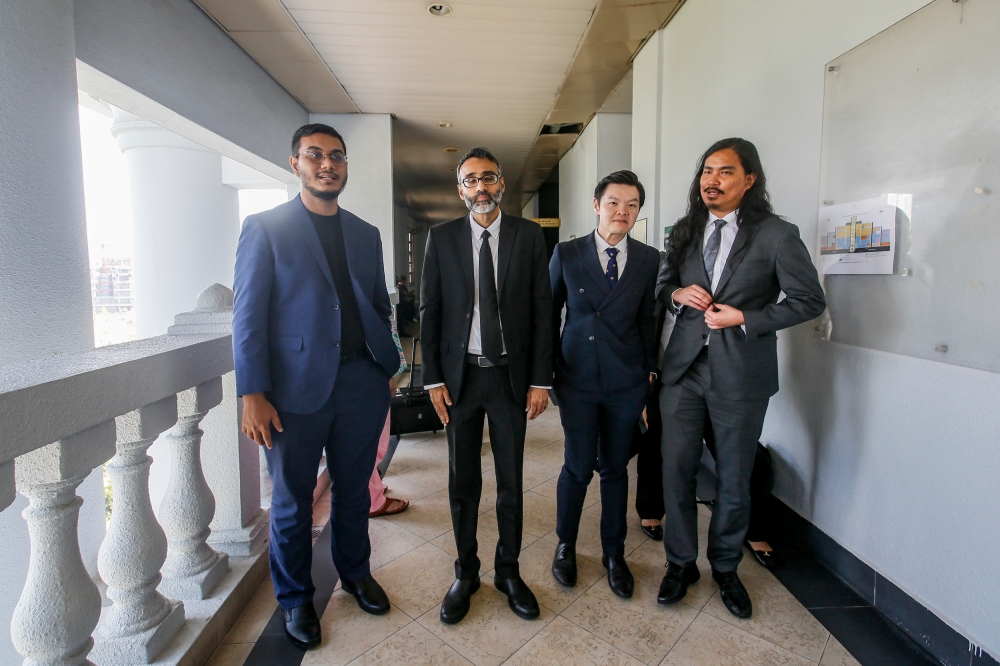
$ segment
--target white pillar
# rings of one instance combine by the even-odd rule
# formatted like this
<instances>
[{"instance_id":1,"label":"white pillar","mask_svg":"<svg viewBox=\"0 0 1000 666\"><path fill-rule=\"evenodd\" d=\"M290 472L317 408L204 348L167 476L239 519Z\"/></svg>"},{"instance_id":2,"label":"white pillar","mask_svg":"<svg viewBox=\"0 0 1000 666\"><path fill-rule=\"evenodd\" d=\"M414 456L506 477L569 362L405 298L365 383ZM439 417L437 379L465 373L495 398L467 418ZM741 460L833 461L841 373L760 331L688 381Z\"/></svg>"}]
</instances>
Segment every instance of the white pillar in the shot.
<instances>
[{"instance_id":1,"label":"white pillar","mask_svg":"<svg viewBox=\"0 0 1000 666\"><path fill-rule=\"evenodd\" d=\"M117 418L117 453L106 466L112 482L113 500L112 515L98 561L101 576L108 585L107 593L113 604L104 610L95 638L94 658L103 666L150 663L184 622L184 603L169 601L156 590L161 578L160 570L168 553L166 538L153 513L148 490L149 467L152 460L146 453L153 440L177 422L177 403L175 395Z\"/></svg>"},{"instance_id":2,"label":"white pillar","mask_svg":"<svg viewBox=\"0 0 1000 666\"><path fill-rule=\"evenodd\" d=\"M235 254L240 228L237 190L223 184L221 155L141 118L115 108L112 131L128 161L132 195L134 234L134 274L136 331L139 338L162 335L173 322L174 314L187 310L205 285L216 283L232 286Z\"/></svg>"},{"instance_id":3,"label":"white pillar","mask_svg":"<svg viewBox=\"0 0 1000 666\"><path fill-rule=\"evenodd\" d=\"M25 657L24 666L38 665L67 666L93 665L86 659L94 644L91 633L97 624L101 613L101 597L98 588L88 574L81 555L78 538L78 511L83 502L75 490L93 470L115 453L115 423L110 421L76 435L21 456L17 462L17 477L19 488L29 499L30 503L23 513L31 539L31 558L27 578L11 620L11 637L16 649Z\"/></svg>"},{"instance_id":4,"label":"white pillar","mask_svg":"<svg viewBox=\"0 0 1000 666\"><path fill-rule=\"evenodd\" d=\"M166 435L171 451L171 468L169 485L159 513L168 542L167 558L162 570L163 579L158 589L169 598L203 600L228 570L228 556L215 551L205 543L211 531L209 525L215 513L216 503L202 471L201 445L203 433L199 425L207 413L222 402L223 394L221 378L216 378L178 394L178 423Z\"/></svg>"},{"instance_id":5,"label":"white pillar","mask_svg":"<svg viewBox=\"0 0 1000 666\"><path fill-rule=\"evenodd\" d=\"M221 404L211 410L203 420L202 458L205 477L215 496L216 508L208 544L216 550L234 557L246 557L256 554L267 541L268 513L262 506L261 466L264 462L258 445L241 433L242 404L237 395L234 371L221 377L223 394ZM195 310L178 314L169 330L170 335L194 335L232 332L233 291L216 283L198 294Z\"/></svg>"}]
</instances>

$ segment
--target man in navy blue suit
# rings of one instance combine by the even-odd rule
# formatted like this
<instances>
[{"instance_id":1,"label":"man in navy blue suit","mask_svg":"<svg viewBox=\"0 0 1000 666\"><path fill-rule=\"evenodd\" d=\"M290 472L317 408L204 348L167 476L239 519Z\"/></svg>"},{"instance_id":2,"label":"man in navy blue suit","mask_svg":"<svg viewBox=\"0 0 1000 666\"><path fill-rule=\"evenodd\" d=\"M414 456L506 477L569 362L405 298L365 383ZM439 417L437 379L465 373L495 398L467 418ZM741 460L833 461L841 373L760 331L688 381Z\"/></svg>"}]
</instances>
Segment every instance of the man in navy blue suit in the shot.
<instances>
[{"instance_id":1,"label":"man in navy blue suit","mask_svg":"<svg viewBox=\"0 0 1000 666\"><path fill-rule=\"evenodd\" d=\"M331 550L344 590L354 595L362 609L375 615L389 612L388 596L370 575L368 526L370 470L374 468L379 438L390 404L389 380L400 364L390 325L391 306L385 282L379 230L337 205L348 177L346 145L338 131L324 124L309 124L296 131L292 141L291 169L302 181L302 194L288 203L246 218L237 249L233 338L237 390L243 399L242 431L263 446L273 486L270 529L270 566L276 596L283 610L286 633L293 644L306 649L320 644L320 625L313 603L311 530L313 496L320 459L325 449L331 484Z\"/></svg>"},{"instance_id":2,"label":"man in navy blue suit","mask_svg":"<svg viewBox=\"0 0 1000 666\"><path fill-rule=\"evenodd\" d=\"M627 466L631 453L634 428L642 416L656 368L655 284L659 262L658 250L628 237L644 200L644 188L632 171L618 171L602 179L594 191L594 209L600 219L596 230L586 236L558 244L550 261L556 356L554 385L565 435L564 463L557 486L557 535L559 540L551 570L557 582L570 588L576 584L577 572L575 547L584 500L596 467L600 472L602 509L601 524L602 557L611 590L621 598L631 598L635 582L624 559L628 485ZM566 314L560 338L559 332L564 306Z\"/></svg>"}]
</instances>

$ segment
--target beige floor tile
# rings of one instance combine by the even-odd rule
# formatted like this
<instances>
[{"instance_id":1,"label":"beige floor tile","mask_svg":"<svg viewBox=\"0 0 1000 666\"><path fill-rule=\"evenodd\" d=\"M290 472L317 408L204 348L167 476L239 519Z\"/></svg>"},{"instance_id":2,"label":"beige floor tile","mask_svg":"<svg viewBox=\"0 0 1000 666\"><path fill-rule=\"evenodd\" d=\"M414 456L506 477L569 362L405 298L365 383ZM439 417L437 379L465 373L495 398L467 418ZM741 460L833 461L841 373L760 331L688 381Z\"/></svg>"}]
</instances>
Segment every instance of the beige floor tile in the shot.
<instances>
[{"instance_id":1,"label":"beige floor tile","mask_svg":"<svg viewBox=\"0 0 1000 666\"><path fill-rule=\"evenodd\" d=\"M449 466L447 458L446 459L433 461L420 467L404 471L395 475L396 477L411 481L436 492L448 488L448 472Z\"/></svg>"},{"instance_id":2,"label":"beige floor tile","mask_svg":"<svg viewBox=\"0 0 1000 666\"><path fill-rule=\"evenodd\" d=\"M561 612L582 595L594 584L604 584L605 570L600 563L583 556L577 557L578 581L574 588L566 588L556 583L550 571L555 548L552 544L540 539L522 550L519 559L520 572L522 577L535 594L540 604L557 613Z\"/></svg>"},{"instance_id":3,"label":"beige floor tile","mask_svg":"<svg viewBox=\"0 0 1000 666\"><path fill-rule=\"evenodd\" d=\"M254 643L240 643L236 644L223 644L219 645L205 666L242 666L254 647Z\"/></svg>"},{"instance_id":4,"label":"beige floor tile","mask_svg":"<svg viewBox=\"0 0 1000 666\"><path fill-rule=\"evenodd\" d=\"M351 662L352 666L467 666L469 662L452 649L421 626L413 622L380 643L358 658Z\"/></svg>"},{"instance_id":5,"label":"beige floor tile","mask_svg":"<svg viewBox=\"0 0 1000 666\"><path fill-rule=\"evenodd\" d=\"M731 615L725 607L718 592L713 596L704 609L705 613L816 663L820 660L830 633L767 571L757 566L754 572L747 566L747 574L741 573L740 577L750 595L753 605L753 616L747 620L740 620Z\"/></svg>"},{"instance_id":6,"label":"beige floor tile","mask_svg":"<svg viewBox=\"0 0 1000 666\"><path fill-rule=\"evenodd\" d=\"M388 489L386 495L396 498L409 500L411 503L440 491L425 487L407 477L400 476L390 467L383 480Z\"/></svg>"},{"instance_id":7,"label":"beige floor tile","mask_svg":"<svg viewBox=\"0 0 1000 666\"><path fill-rule=\"evenodd\" d=\"M539 462L525 457L523 468L523 490L527 491L557 476L561 472L561 467Z\"/></svg>"},{"instance_id":8,"label":"beige floor tile","mask_svg":"<svg viewBox=\"0 0 1000 666\"><path fill-rule=\"evenodd\" d=\"M666 657L661 666L803 666L814 663L702 612L695 620Z\"/></svg>"},{"instance_id":9,"label":"beige floor tile","mask_svg":"<svg viewBox=\"0 0 1000 666\"><path fill-rule=\"evenodd\" d=\"M439 607L435 607L419 618L419 623L467 659L478 666L498 666L518 650L555 617L553 612L541 606L541 615L537 620L527 621L516 616L509 608L506 597L495 589L492 578L484 577L479 591L473 596L469 614L457 625L445 625L439 621Z\"/></svg>"},{"instance_id":10,"label":"beige floor tile","mask_svg":"<svg viewBox=\"0 0 1000 666\"><path fill-rule=\"evenodd\" d=\"M397 451L408 447L418 443L437 438L442 438L444 434L439 431L437 434L427 430L426 432L412 433L401 436L397 447Z\"/></svg>"},{"instance_id":11,"label":"beige floor tile","mask_svg":"<svg viewBox=\"0 0 1000 666\"><path fill-rule=\"evenodd\" d=\"M434 546L428 543L405 554L373 572L373 576L378 580L389 597L391 603L413 618L418 617L429 609L439 604L454 580L454 557Z\"/></svg>"},{"instance_id":12,"label":"beige floor tile","mask_svg":"<svg viewBox=\"0 0 1000 666\"><path fill-rule=\"evenodd\" d=\"M561 467L564 463L565 449L564 443L560 440L553 443L526 453L525 456L534 460L555 466Z\"/></svg>"},{"instance_id":13,"label":"beige floor tile","mask_svg":"<svg viewBox=\"0 0 1000 666\"><path fill-rule=\"evenodd\" d=\"M531 425L526 431L525 438L525 452L528 453L547 446L562 440L564 436L561 425L556 421L549 421Z\"/></svg>"},{"instance_id":14,"label":"beige floor tile","mask_svg":"<svg viewBox=\"0 0 1000 666\"><path fill-rule=\"evenodd\" d=\"M302 666L343 666L411 622L411 618L395 607L391 608L389 613L381 616L373 616L362 611L358 606L353 596L342 592L337 592L331 597L321 620L323 642L317 649L306 652L302 662Z\"/></svg>"},{"instance_id":15,"label":"beige floor tile","mask_svg":"<svg viewBox=\"0 0 1000 666\"><path fill-rule=\"evenodd\" d=\"M451 529L451 515L447 488L411 504L406 512L378 519L390 521L399 526L404 528L425 540L430 541Z\"/></svg>"},{"instance_id":16,"label":"beige floor tile","mask_svg":"<svg viewBox=\"0 0 1000 666\"><path fill-rule=\"evenodd\" d=\"M585 555L597 561L601 559L603 552L600 535L600 516L584 511L581 516L576 547L578 555ZM629 530L626 536L624 547L626 558L648 538L639 530ZM542 537L553 544L558 543L558 538L554 530Z\"/></svg>"},{"instance_id":17,"label":"beige floor tile","mask_svg":"<svg viewBox=\"0 0 1000 666\"><path fill-rule=\"evenodd\" d=\"M632 656L647 664L658 664L698 614L697 610L682 603L667 607L656 604L656 590L637 583L632 599L626 600L616 597L606 584L597 583L562 613L563 617Z\"/></svg>"},{"instance_id":18,"label":"beige floor tile","mask_svg":"<svg viewBox=\"0 0 1000 666\"><path fill-rule=\"evenodd\" d=\"M506 662L504 666L561 666L567 664L601 666L640 666L642 662L631 657L625 653L561 617L556 617L553 621L519 650Z\"/></svg>"},{"instance_id":19,"label":"beige floor tile","mask_svg":"<svg viewBox=\"0 0 1000 666\"><path fill-rule=\"evenodd\" d=\"M556 526L556 500L528 491L523 494L523 528L525 532L539 537L552 531Z\"/></svg>"},{"instance_id":20,"label":"beige floor tile","mask_svg":"<svg viewBox=\"0 0 1000 666\"><path fill-rule=\"evenodd\" d=\"M448 449L446 440L434 438L403 448L398 447L389 465L397 474L422 467L429 464L443 461L447 465L448 455Z\"/></svg>"},{"instance_id":21,"label":"beige floor tile","mask_svg":"<svg viewBox=\"0 0 1000 666\"><path fill-rule=\"evenodd\" d=\"M381 519L369 519L369 535L371 546L370 569L375 570L403 555L424 544L425 540L405 529L389 521Z\"/></svg>"},{"instance_id":22,"label":"beige floor tile","mask_svg":"<svg viewBox=\"0 0 1000 666\"><path fill-rule=\"evenodd\" d=\"M255 593L246 607L222 641L223 644L255 643L278 605L276 600L270 575L266 579Z\"/></svg>"},{"instance_id":23,"label":"beige floor tile","mask_svg":"<svg viewBox=\"0 0 1000 666\"><path fill-rule=\"evenodd\" d=\"M666 571L665 565L666 559L663 543L648 539L628 555L627 561L636 580L657 591ZM711 567L706 558L702 557L697 561L701 575L700 581L689 587L684 602L699 609L703 607L715 593L718 588L711 575Z\"/></svg>"},{"instance_id":24,"label":"beige floor tile","mask_svg":"<svg viewBox=\"0 0 1000 666\"><path fill-rule=\"evenodd\" d=\"M860 666L860 663L842 646L837 639L831 636L820 662L820 666Z\"/></svg>"}]
</instances>

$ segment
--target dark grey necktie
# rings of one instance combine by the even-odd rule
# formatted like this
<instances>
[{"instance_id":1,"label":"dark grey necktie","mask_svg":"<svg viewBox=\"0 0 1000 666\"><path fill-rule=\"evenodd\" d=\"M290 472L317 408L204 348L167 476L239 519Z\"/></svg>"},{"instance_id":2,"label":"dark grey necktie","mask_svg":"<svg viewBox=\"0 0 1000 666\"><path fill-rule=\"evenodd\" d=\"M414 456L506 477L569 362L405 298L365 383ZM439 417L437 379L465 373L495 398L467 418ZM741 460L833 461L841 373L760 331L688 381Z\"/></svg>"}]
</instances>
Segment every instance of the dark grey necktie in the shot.
<instances>
[{"instance_id":1,"label":"dark grey necktie","mask_svg":"<svg viewBox=\"0 0 1000 666\"><path fill-rule=\"evenodd\" d=\"M704 251L704 263L710 286L714 276L714 268L721 244L722 228L727 222L723 219L715 219L715 228L706 245Z\"/></svg>"},{"instance_id":2,"label":"dark grey necktie","mask_svg":"<svg viewBox=\"0 0 1000 666\"><path fill-rule=\"evenodd\" d=\"M482 355L495 364L499 361L503 351L502 335L498 307L498 297L496 287L494 264L489 240L491 236L488 231L484 231L481 236L482 240L479 257L479 302Z\"/></svg>"}]
</instances>

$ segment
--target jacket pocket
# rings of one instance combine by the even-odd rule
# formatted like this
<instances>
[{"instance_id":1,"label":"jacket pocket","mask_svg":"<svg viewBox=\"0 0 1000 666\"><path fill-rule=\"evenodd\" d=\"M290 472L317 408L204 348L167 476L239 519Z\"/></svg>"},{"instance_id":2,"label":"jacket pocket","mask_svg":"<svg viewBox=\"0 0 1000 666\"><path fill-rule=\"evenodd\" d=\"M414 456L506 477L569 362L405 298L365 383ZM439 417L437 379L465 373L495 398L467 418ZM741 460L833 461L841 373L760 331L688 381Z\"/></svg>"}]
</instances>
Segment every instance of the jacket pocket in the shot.
<instances>
[{"instance_id":1,"label":"jacket pocket","mask_svg":"<svg viewBox=\"0 0 1000 666\"><path fill-rule=\"evenodd\" d=\"M270 343L270 347L277 350L296 351L302 350L303 346L303 338L300 336L272 336Z\"/></svg>"}]
</instances>

